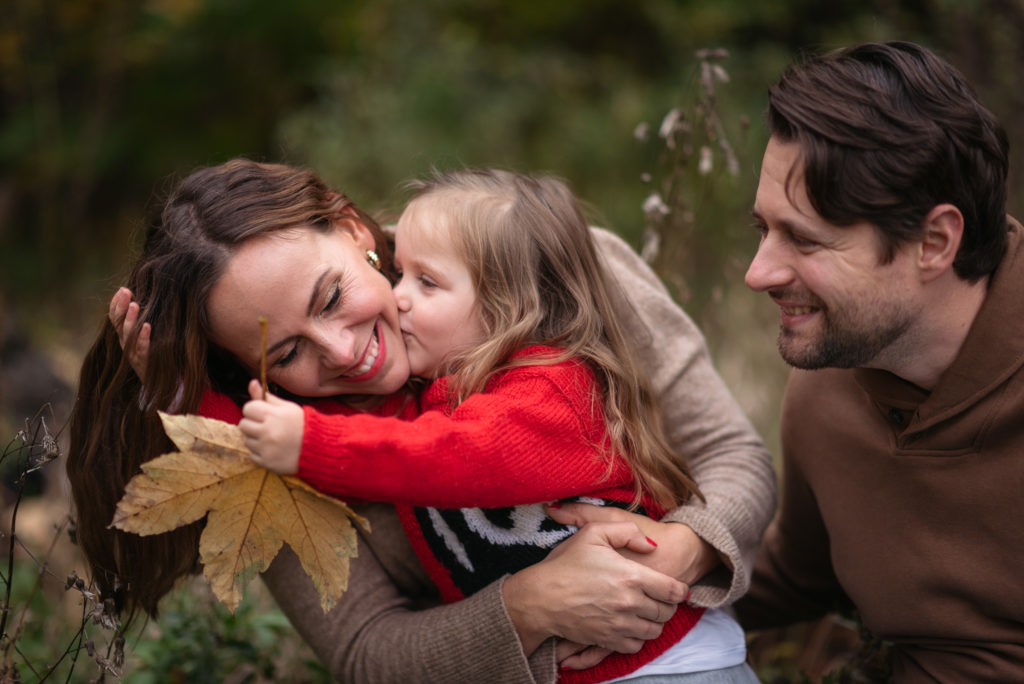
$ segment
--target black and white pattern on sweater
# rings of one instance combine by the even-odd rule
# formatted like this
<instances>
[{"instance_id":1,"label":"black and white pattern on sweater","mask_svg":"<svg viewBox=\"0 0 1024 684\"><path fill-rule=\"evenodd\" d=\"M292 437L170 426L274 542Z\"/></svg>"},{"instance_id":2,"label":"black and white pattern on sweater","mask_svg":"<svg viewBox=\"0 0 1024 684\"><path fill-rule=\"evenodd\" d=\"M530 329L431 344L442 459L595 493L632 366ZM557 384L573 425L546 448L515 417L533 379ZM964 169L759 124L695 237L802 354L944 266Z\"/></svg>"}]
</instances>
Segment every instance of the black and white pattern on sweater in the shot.
<instances>
[{"instance_id":1,"label":"black and white pattern on sweater","mask_svg":"<svg viewBox=\"0 0 1024 684\"><path fill-rule=\"evenodd\" d=\"M559 543L574 533L578 528L558 523L546 515L542 503L511 507L482 509L478 508L449 509L415 508L414 513L424 539L432 554L448 571L455 586L465 596L469 596L505 574L513 573L540 561ZM626 508L628 503L588 497L577 497L570 500Z\"/></svg>"}]
</instances>

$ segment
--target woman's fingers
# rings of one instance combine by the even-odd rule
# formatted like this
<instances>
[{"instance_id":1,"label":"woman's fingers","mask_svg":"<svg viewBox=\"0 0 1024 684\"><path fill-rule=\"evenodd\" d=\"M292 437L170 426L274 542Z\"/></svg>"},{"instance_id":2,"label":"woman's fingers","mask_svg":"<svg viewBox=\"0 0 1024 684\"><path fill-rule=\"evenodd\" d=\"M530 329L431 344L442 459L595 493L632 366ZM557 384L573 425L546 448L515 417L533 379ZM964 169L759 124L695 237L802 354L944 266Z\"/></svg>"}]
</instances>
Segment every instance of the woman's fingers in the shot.
<instances>
[{"instance_id":1,"label":"woman's fingers","mask_svg":"<svg viewBox=\"0 0 1024 684\"><path fill-rule=\"evenodd\" d=\"M120 287L115 293L111 299L108 309L108 318L117 332L122 349L124 348L126 337L125 327L127 316L131 302L131 291L124 287Z\"/></svg>"},{"instance_id":2,"label":"woman's fingers","mask_svg":"<svg viewBox=\"0 0 1024 684\"><path fill-rule=\"evenodd\" d=\"M132 291L122 286L114 293L108 308L108 318L116 331L122 351L126 348L127 343L136 327L140 313L140 308L137 302L132 301ZM140 378L144 377L149 352L152 330L151 326L148 322L141 324L134 345L128 354L130 365Z\"/></svg>"},{"instance_id":3,"label":"woman's fingers","mask_svg":"<svg viewBox=\"0 0 1024 684\"><path fill-rule=\"evenodd\" d=\"M587 669L596 665L601 662L604 658L611 654L611 650L595 646L589 646L576 651L557 661L562 668L574 670L578 670Z\"/></svg>"}]
</instances>

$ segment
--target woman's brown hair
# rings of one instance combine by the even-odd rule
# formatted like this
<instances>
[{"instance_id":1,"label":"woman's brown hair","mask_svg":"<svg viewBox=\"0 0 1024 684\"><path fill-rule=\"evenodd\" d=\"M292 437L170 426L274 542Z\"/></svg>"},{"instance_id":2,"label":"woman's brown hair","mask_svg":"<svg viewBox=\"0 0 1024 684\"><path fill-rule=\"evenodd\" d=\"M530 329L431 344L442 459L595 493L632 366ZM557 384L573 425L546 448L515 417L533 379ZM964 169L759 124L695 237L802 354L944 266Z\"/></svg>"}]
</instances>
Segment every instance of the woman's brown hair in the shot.
<instances>
[{"instance_id":1,"label":"woman's brown hair","mask_svg":"<svg viewBox=\"0 0 1024 684\"><path fill-rule=\"evenodd\" d=\"M145 376L140 379L130 366L114 327L108 320L83 361L78 393L71 420L67 471L77 515L77 535L101 597L113 599L118 610L127 614L126 625L140 610L155 617L160 600L182 576L198 571L198 538L202 528L201 521L166 534L143 537L108 528L125 486L144 462L174 448L164 433L156 410L194 411L208 386L243 400L249 375L231 355L209 343L208 296L238 247L251 238L301 226L327 233L343 215L353 215L375 234L378 254L388 273L391 269L391 248L376 223L343 195L330 189L315 173L305 169L240 159L198 170L182 180L164 204L160 219L147 230L143 249L126 282L140 308L138 322L125 347L131 349L142 323L153 324Z\"/></svg>"}]
</instances>

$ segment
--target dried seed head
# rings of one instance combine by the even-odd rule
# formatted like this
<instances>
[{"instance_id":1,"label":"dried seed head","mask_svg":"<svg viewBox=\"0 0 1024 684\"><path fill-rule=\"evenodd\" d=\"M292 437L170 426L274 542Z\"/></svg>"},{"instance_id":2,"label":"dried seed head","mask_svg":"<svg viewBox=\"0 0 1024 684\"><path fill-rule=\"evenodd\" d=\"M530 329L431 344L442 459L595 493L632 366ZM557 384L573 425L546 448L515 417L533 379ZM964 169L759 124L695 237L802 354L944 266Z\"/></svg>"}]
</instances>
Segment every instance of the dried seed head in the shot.
<instances>
[{"instance_id":1,"label":"dried seed head","mask_svg":"<svg viewBox=\"0 0 1024 684\"><path fill-rule=\"evenodd\" d=\"M658 232L650 228L646 228L643 237L643 243L641 251L641 258L650 265L657 256L660 249L660 244L661 238Z\"/></svg>"},{"instance_id":2,"label":"dried seed head","mask_svg":"<svg viewBox=\"0 0 1024 684\"><path fill-rule=\"evenodd\" d=\"M671 209L664 202L659 193L655 192L648 196L643 203L642 207L645 214L652 218L659 216L664 216L671 213Z\"/></svg>"},{"instance_id":3,"label":"dried seed head","mask_svg":"<svg viewBox=\"0 0 1024 684\"><path fill-rule=\"evenodd\" d=\"M705 145L700 148L700 158L698 166L698 172L702 175L707 175L711 172L713 165L713 160L711 148Z\"/></svg>"}]
</instances>

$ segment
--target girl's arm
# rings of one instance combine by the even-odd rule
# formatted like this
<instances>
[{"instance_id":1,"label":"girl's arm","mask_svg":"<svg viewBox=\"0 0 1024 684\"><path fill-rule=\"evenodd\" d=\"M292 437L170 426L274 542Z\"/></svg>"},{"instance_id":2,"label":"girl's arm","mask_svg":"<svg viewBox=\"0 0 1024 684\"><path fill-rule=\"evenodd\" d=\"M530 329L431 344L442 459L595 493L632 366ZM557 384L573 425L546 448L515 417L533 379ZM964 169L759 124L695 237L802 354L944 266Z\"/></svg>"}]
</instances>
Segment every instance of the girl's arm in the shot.
<instances>
[{"instance_id":1,"label":"girl's arm","mask_svg":"<svg viewBox=\"0 0 1024 684\"><path fill-rule=\"evenodd\" d=\"M748 588L752 566L763 534L776 508L775 476L770 455L713 366L703 337L692 321L671 298L661 281L628 245L608 231L592 229L612 279L616 311L640 358L645 359L654 390L661 402L668 439L678 455L688 461L693 476L708 501L706 506L696 499L668 513L662 520L685 524L716 551L724 563L692 587L691 603L712 608L736 601ZM696 551L679 554L681 564L701 555ZM682 578L690 568L680 566L673 574Z\"/></svg>"},{"instance_id":2,"label":"girl's arm","mask_svg":"<svg viewBox=\"0 0 1024 684\"><path fill-rule=\"evenodd\" d=\"M472 395L450 414L432 409L409 421L367 415L329 416L307 407L298 476L323 492L337 497L447 508L508 506L549 501L571 496L608 490L632 481L629 469L621 459L614 459L612 469L598 446L603 436L603 421L586 415L595 410L589 402L593 387L591 375L581 364L570 362L554 365L521 367L506 373L485 392Z\"/></svg>"}]
</instances>

